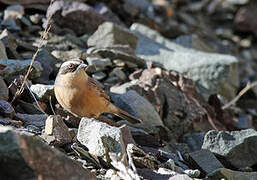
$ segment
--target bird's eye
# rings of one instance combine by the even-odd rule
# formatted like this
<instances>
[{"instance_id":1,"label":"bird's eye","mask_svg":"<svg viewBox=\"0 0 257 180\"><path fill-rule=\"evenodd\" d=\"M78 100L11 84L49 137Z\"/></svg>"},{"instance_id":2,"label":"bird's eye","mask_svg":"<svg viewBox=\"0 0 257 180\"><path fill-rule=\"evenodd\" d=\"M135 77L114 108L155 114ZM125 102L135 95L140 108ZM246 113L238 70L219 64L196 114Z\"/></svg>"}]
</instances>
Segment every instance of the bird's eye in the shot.
<instances>
[{"instance_id":1,"label":"bird's eye","mask_svg":"<svg viewBox=\"0 0 257 180\"><path fill-rule=\"evenodd\" d=\"M68 66L70 69L74 68L74 64L69 64L69 66Z\"/></svg>"}]
</instances>

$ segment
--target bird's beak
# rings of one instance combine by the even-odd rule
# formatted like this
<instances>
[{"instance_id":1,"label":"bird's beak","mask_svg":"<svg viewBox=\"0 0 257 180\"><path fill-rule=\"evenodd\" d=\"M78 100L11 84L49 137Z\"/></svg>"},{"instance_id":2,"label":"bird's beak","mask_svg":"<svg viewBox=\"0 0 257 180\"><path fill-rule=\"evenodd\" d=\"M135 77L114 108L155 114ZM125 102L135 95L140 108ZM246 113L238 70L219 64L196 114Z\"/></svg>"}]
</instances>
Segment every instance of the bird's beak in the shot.
<instances>
[{"instance_id":1,"label":"bird's beak","mask_svg":"<svg viewBox=\"0 0 257 180\"><path fill-rule=\"evenodd\" d=\"M83 63L79 65L77 69L77 70L82 69L86 70L88 66L85 64Z\"/></svg>"}]
</instances>

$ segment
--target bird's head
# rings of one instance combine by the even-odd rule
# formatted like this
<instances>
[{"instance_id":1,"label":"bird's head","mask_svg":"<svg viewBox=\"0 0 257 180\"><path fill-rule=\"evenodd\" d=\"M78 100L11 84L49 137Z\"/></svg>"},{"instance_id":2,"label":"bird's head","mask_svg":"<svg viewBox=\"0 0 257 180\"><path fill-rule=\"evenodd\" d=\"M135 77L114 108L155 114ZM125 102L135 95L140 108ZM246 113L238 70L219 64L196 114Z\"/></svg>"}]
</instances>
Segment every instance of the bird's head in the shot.
<instances>
[{"instance_id":1,"label":"bird's head","mask_svg":"<svg viewBox=\"0 0 257 180\"><path fill-rule=\"evenodd\" d=\"M73 84L79 82L81 79L82 81L86 80L87 76L86 72L85 71L88 66L82 60L78 59L74 59L66 61L62 64L59 70L59 72L57 76L56 81L59 81L54 83L56 83L60 84L60 83L64 84L63 83L67 84L68 83Z\"/></svg>"},{"instance_id":2,"label":"bird's head","mask_svg":"<svg viewBox=\"0 0 257 180\"><path fill-rule=\"evenodd\" d=\"M69 60L63 63L60 68L59 73L60 75L71 74L69 73L75 74L81 71L86 71L84 70L88 67L82 60L78 59L71 59L73 60Z\"/></svg>"}]
</instances>

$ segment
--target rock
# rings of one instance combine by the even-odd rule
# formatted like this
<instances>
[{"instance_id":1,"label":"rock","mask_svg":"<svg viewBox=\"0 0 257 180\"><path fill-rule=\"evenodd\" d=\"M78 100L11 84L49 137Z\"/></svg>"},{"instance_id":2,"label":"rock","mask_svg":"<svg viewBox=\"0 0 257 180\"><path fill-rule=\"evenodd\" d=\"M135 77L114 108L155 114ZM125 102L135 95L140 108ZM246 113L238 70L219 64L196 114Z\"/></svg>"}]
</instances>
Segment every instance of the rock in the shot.
<instances>
[{"instance_id":1,"label":"rock","mask_svg":"<svg viewBox=\"0 0 257 180\"><path fill-rule=\"evenodd\" d=\"M0 115L4 117L14 118L12 117L15 115L15 111L11 104L9 102L2 100L0 100Z\"/></svg>"},{"instance_id":2,"label":"rock","mask_svg":"<svg viewBox=\"0 0 257 180\"><path fill-rule=\"evenodd\" d=\"M64 28L68 28L72 30L78 35L82 35L86 33L91 33L95 31L99 25L103 23L105 19L91 7L88 5L84 3L73 1L66 1L62 0L60 1L55 1L50 7L47 12L47 18L51 16L52 16L51 20L53 24L52 31L57 31L59 27L59 29Z\"/></svg>"},{"instance_id":3,"label":"rock","mask_svg":"<svg viewBox=\"0 0 257 180\"><path fill-rule=\"evenodd\" d=\"M0 42L0 59L9 59L7 58L6 49L1 39Z\"/></svg>"},{"instance_id":4,"label":"rock","mask_svg":"<svg viewBox=\"0 0 257 180\"><path fill-rule=\"evenodd\" d=\"M7 54L9 59L23 59L18 53L16 50L18 46L17 42L16 37L12 34L6 29L5 29L1 32L0 37L0 39L3 43L5 47L6 51Z\"/></svg>"},{"instance_id":5,"label":"rock","mask_svg":"<svg viewBox=\"0 0 257 180\"><path fill-rule=\"evenodd\" d=\"M177 174L176 172L169 169L163 168L159 168L157 172L160 174L163 174L166 175L164 174L169 175L173 176Z\"/></svg>"},{"instance_id":6,"label":"rock","mask_svg":"<svg viewBox=\"0 0 257 180\"><path fill-rule=\"evenodd\" d=\"M128 88L136 91L153 105L162 119L164 126L170 130L169 134L171 139L176 139L182 136L186 133L194 131L198 132L210 130L212 127L208 121L206 111L211 116L216 128L224 129L220 123L213 117L214 113L211 107L206 103L201 95L196 92L195 87L192 80L188 79L177 73L172 71L161 70L160 68L152 68L150 69L146 69L141 72L137 81L135 85ZM197 98L197 102L195 101Z\"/></svg>"},{"instance_id":7,"label":"rock","mask_svg":"<svg viewBox=\"0 0 257 180\"><path fill-rule=\"evenodd\" d=\"M39 24L40 21L41 23L43 16L39 14L33 14L35 15L30 15L29 18L31 22L35 24Z\"/></svg>"},{"instance_id":8,"label":"rock","mask_svg":"<svg viewBox=\"0 0 257 180\"><path fill-rule=\"evenodd\" d=\"M141 96L135 91L134 90L130 90L124 94L111 94L111 98L115 105L127 112L141 119L143 123L142 122L142 126L145 128L150 128L150 129L156 126L163 126L162 120L161 119L159 115L156 111L154 107L145 99Z\"/></svg>"},{"instance_id":9,"label":"rock","mask_svg":"<svg viewBox=\"0 0 257 180\"><path fill-rule=\"evenodd\" d=\"M95 66L95 68L97 72L101 71L106 70L106 69L108 66L112 66L112 63L110 59L109 58L105 58L91 57L87 57L87 61L89 65L91 65Z\"/></svg>"},{"instance_id":10,"label":"rock","mask_svg":"<svg viewBox=\"0 0 257 180\"><path fill-rule=\"evenodd\" d=\"M38 83L43 83L47 84L48 83L50 74L52 73L54 69L54 65L57 61L57 59L53 56L45 49L40 49L42 50L39 50L38 54L35 60L36 61L40 62L42 66L43 70L40 76L37 80Z\"/></svg>"},{"instance_id":11,"label":"rock","mask_svg":"<svg viewBox=\"0 0 257 180\"><path fill-rule=\"evenodd\" d=\"M204 94L205 98L208 98L210 94L220 93L220 94L229 99L231 99L235 96L237 89L239 85L239 80L237 66L238 62L236 58L232 56L228 55L224 55L212 53L208 53L197 51L193 49L185 48L181 46L166 39L159 34L155 31L142 25L138 24L133 24L130 29L137 34L139 39L137 47L135 54L139 57L149 61L155 62L163 65L166 69L170 70L174 70L186 75L195 81L197 86L201 90L200 92Z\"/></svg>"},{"instance_id":12,"label":"rock","mask_svg":"<svg viewBox=\"0 0 257 180\"><path fill-rule=\"evenodd\" d=\"M9 97L9 90L6 84L0 75L0 100L4 100L7 101Z\"/></svg>"},{"instance_id":13,"label":"rock","mask_svg":"<svg viewBox=\"0 0 257 180\"><path fill-rule=\"evenodd\" d=\"M4 59L0 59L0 66L2 65L6 67L0 71L0 75L2 73L5 80L9 82L13 80L15 76L23 74L24 76L27 71L29 66L30 66L31 60L16 60ZM42 71L43 70L41 65L39 62L35 61L33 65L33 66L32 73L31 71L29 78L31 79L39 78Z\"/></svg>"},{"instance_id":14,"label":"rock","mask_svg":"<svg viewBox=\"0 0 257 180\"><path fill-rule=\"evenodd\" d=\"M177 174L177 175L170 177L169 180L201 180L197 178L192 178L187 175L181 174Z\"/></svg>"},{"instance_id":15,"label":"rock","mask_svg":"<svg viewBox=\"0 0 257 180\"><path fill-rule=\"evenodd\" d=\"M12 5L7 7L4 12L4 19L13 18L11 19L16 19L22 17L24 14L24 7L18 4L16 5Z\"/></svg>"},{"instance_id":16,"label":"rock","mask_svg":"<svg viewBox=\"0 0 257 180\"><path fill-rule=\"evenodd\" d=\"M7 120L1 117L0 118L0 124L5 126L6 125L7 125L11 123Z\"/></svg>"},{"instance_id":17,"label":"rock","mask_svg":"<svg viewBox=\"0 0 257 180\"><path fill-rule=\"evenodd\" d=\"M154 147L154 148L159 147L163 146L162 145L159 141L159 139L158 138L153 136L141 129L133 128L131 126L130 130L131 128L131 133L136 143L141 146Z\"/></svg>"},{"instance_id":18,"label":"rock","mask_svg":"<svg viewBox=\"0 0 257 180\"><path fill-rule=\"evenodd\" d=\"M96 72L98 73L94 73L92 76L94 79L99 80L99 81L104 79L107 75L105 73L101 72Z\"/></svg>"},{"instance_id":19,"label":"rock","mask_svg":"<svg viewBox=\"0 0 257 180\"><path fill-rule=\"evenodd\" d=\"M0 0L1 3L8 4L19 4L17 3L24 5L28 5L32 3L48 4L49 4L50 0Z\"/></svg>"},{"instance_id":20,"label":"rock","mask_svg":"<svg viewBox=\"0 0 257 180\"><path fill-rule=\"evenodd\" d=\"M134 50L136 49L138 39L136 35L135 35L127 29L123 27L113 24L115 23L108 22L106 22L104 23L98 27L97 31L88 39L88 46L93 46L101 48L111 47L117 45L123 45L128 46Z\"/></svg>"},{"instance_id":21,"label":"rock","mask_svg":"<svg viewBox=\"0 0 257 180\"><path fill-rule=\"evenodd\" d=\"M204 141L202 148L207 149L214 153L219 155L225 158L227 162L228 162L235 167L239 168L250 167L256 164L257 162L257 158L255 158L257 145L256 143L257 133L255 130L251 129L246 129L248 130L234 131L230 132L224 131L217 131L213 130L208 132L205 136Z\"/></svg>"},{"instance_id":22,"label":"rock","mask_svg":"<svg viewBox=\"0 0 257 180\"><path fill-rule=\"evenodd\" d=\"M45 140L49 143L48 144L56 146L62 146L64 145L72 142L72 138L69 132L69 130L65 123L63 121L61 117L62 116L55 116L51 115L46 119L45 128L45 134L47 135ZM51 137L53 138L48 138Z\"/></svg>"},{"instance_id":23,"label":"rock","mask_svg":"<svg viewBox=\"0 0 257 180\"><path fill-rule=\"evenodd\" d=\"M236 180L252 180L257 179L257 172L244 172L234 171L229 169L223 168L221 168L210 174L207 176L210 177L212 179L221 179L225 178L223 179Z\"/></svg>"},{"instance_id":24,"label":"rock","mask_svg":"<svg viewBox=\"0 0 257 180\"><path fill-rule=\"evenodd\" d=\"M184 173L188 175L189 177L193 178L197 178L200 176L200 172L197 168L196 170L189 169L185 170L184 169Z\"/></svg>"},{"instance_id":25,"label":"rock","mask_svg":"<svg viewBox=\"0 0 257 180\"><path fill-rule=\"evenodd\" d=\"M234 5L243 5L248 3L250 1L248 0L227 0L223 3L228 3Z\"/></svg>"},{"instance_id":26,"label":"rock","mask_svg":"<svg viewBox=\"0 0 257 180\"><path fill-rule=\"evenodd\" d=\"M5 28L10 31L20 31L21 29L16 23L14 19L10 18L8 18L4 20L1 22L1 27L4 29Z\"/></svg>"},{"instance_id":27,"label":"rock","mask_svg":"<svg viewBox=\"0 0 257 180\"><path fill-rule=\"evenodd\" d=\"M191 134L185 134L183 137L184 143L186 143L189 147L192 152L197 151L199 151L201 148L202 147L205 134L206 133L193 133Z\"/></svg>"},{"instance_id":28,"label":"rock","mask_svg":"<svg viewBox=\"0 0 257 180\"><path fill-rule=\"evenodd\" d=\"M113 69L109 75L110 76L115 76L119 78L120 80L125 81L127 78L126 74L122 71L122 68L117 67Z\"/></svg>"},{"instance_id":29,"label":"rock","mask_svg":"<svg viewBox=\"0 0 257 180\"><path fill-rule=\"evenodd\" d=\"M60 60L64 61L76 58L81 57L82 51L83 50L77 49L74 49L70 50L55 50L50 53L56 58Z\"/></svg>"},{"instance_id":30,"label":"rock","mask_svg":"<svg viewBox=\"0 0 257 180\"><path fill-rule=\"evenodd\" d=\"M131 88L132 86L137 84L137 80L132 80L134 81L127 82L121 85L117 86L113 86L110 88L110 92L118 94L123 94L127 92L127 90Z\"/></svg>"},{"instance_id":31,"label":"rock","mask_svg":"<svg viewBox=\"0 0 257 180\"><path fill-rule=\"evenodd\" d=\"M54 97L54 85L50 85L38 84L33 84L32 86L31 84L30 90L37 96L40 101L49 102L50 97Z\"/></svg>"},{"instance_id":32,"label":"rock","mask_svg":"<svg viewBox=\"0 0 257 180\"><path fill-rule=\"evenodd\" d=\"M45 122L48 116L44 114L26 114L16 113L16 118L20 119L20 120L25 123L24 124L25 126L29 125L33 125L37 127L42 128L45 126Z\"/></svg>"},{"instance_id":33,"label":"rock","mask_svg":"<svg viewBox=\"0 0 257 180\"><path fill-rule=\"evenodd\" d=\"M237 11L234 21L236 30L243 32L253 32L256 36L257 34L257 29L256 31L257 26L257 22L256 18L257 14L257 3L254 1L250 1L249 5L243 6Z\"/></svg>"},{"instance_id":34,"label":"rock","mask_svg":"<svg viewBox=\"0 0 257 180\"><path fill-rule=\"evenodd\" d=\"M171 175L164 174L160 174L150 169L144 168L138 168L137 170L139 175L143 177L144 179L159 180L169 180L171 177Z\"/></svg>"},{"instance_id":35,"label":"rock","mask_svg":"<svg viewBox=\"0 0 257 180\"><path fill-rule=\"evenodd\" d=\"M43 179L77 179L75 180L84 179L96 179L96 177L89 171L73 160L72 160L64 154L56 149L50 147L44 143L38 138L30 134L26 133L19 133L8 127L0 127L0 165L5 164L1 169L1 175L7 175L8 179L36 179L39 177ZM15 171L12 170L15 169Z\"/></svg>"},{"instance_id":36,"label":"rock","mask_svg":"<svg viewBox=\"0 0 257 180\"><path fill-rule=\"evenodd\" d=\"M154 11L150 8L152 8L154 7L151 7L151 3L146 0L136 1L138 0L125 0L123 6L124 9L126 13L130 14L131 16L135 16L141 14L139 13L144 13L142 14L148 15L148 17L152 18L154 16L152 12Z\"/></svg>"},{"instance_id":37,"label":"rock","mask_svg":"<svg viewBox=\"0 0 257 180\"><path fill-rule=\"evenodd\" d=\"M111 11L109 7L108 7L103 3L100 2L98 3L94 6L95 11L96 11L102 16L109 21L114 22L114 23L119 25L123 25L123 22L121 22L118 16Z\"/></svg>"},{"instance_id":38,"label":"rock","mask_svg":"<svg viewBox=\"0 0 257 180\"><path fill-rule=\"evenodd\" d=\"M187 158L191 166L192 167L201 170L201 174L202 172L204 176L220 168L223 168L223 166L216 158L213 153L208 150L204 150L206 149L198 151L190 153L189 153Z\"/></svg>"},{"instance_id":39,"label":"rock","mask_svg":"<svg viewBox=\"0 0 257 180\"><path fill-rule=\"evenodd\" d=\"M111 48L113 49L103 48L89 48L87 52L90 54L90 53L95 54L99 54L101 57L106 58L110 58L111 60L118 59L119 59L127 63L132 63L138 66L139 67L145 67L146 65L145 60L129 53L123 52L125 51L118 50Z\"/></svg>"},{"instance_id":40,"label":"rock","mask_svg":"<svg viewBox=\"0 0 257 180\"><path fill-rule=\"evenodd\" d=\"M98 121L94 119L82 118L80 122L80 123L77 136L78 141L89 149L89 153L103 158L108 162L110 162L109 152L115 153L117 155L122 155L125 153L126 149L127 143L134 143L134 142L131 135L130 136L130 131L123 128L113 127L105 123L101 122Z\"/></svg>"},{"instance_id":41,"label":"rock","mask_svg":"<svg viewBox=\"0 0 257 180\"><path fill-rule=\"evenodd\" d=\"M206 52L213 53L229 54L231 52L231 48L228 46L226 46L216 38L208 37L210 36L206 37L207 36L202 37L196 34L191 34L193 35L185 35L177 37L173 42L174 42L184 47Z\"/></svg>"}]
</instances>

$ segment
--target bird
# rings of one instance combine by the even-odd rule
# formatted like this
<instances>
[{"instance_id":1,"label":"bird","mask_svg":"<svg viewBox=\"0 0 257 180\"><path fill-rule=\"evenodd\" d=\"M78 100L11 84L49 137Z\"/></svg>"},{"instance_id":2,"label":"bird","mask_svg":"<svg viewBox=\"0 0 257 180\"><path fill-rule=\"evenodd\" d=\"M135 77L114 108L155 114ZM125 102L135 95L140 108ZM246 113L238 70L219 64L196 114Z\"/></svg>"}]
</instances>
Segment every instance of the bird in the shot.
<instances>
[{"instance_id":1,"label":"bird","mask_svg":"<svg viewBox=\"0 0 257 180\"><path fill-rule=\"evenodd\" d=\"M102 113L109 113L113 114L134 124L143 122L138 118L133 116L111 103L110 98L102 88L100 87L98 82L97 82L86 73L86 70L89 66L79 59L72 59L64 62L61 66L55 80L54 85L54 92L57 100L60 105L66 110L72 114L77 117L84 117L93 118L97 119Z\"/></svg>"}]
</instances>

